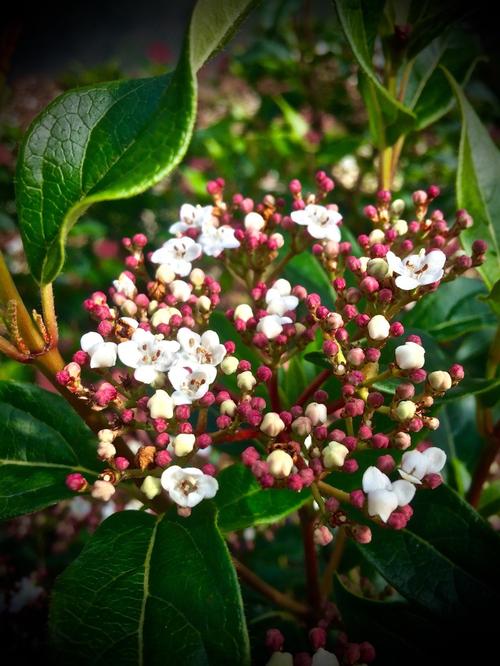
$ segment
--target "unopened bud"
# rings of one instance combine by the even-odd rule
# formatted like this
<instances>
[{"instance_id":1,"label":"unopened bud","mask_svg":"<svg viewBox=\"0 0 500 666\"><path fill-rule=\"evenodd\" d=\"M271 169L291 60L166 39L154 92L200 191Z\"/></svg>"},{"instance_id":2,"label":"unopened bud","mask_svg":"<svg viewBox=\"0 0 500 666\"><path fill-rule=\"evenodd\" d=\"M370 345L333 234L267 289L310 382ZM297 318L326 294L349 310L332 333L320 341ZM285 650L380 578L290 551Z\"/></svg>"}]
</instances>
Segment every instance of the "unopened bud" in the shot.
<instances>
[{"instance_id":1,"label":"unopened bud","mask_svg":"<svg viewBox=\"0 0 500 666\"><path fill-rule=\"evenodd\" d=\"M416 410L416 405L413 401L407 400L399 402L396 408L395 412L398 420L403 421L407 421L411 419L415 416Z\"/></svg>"},{"instance_id":2,"label":"unopened bud","mask_svg":"<svg viewBox=\"0 0 500 666\"><path fill-rule=\"evenodd\" d=\"M245 371L237 375L237 385L240 390L248 392L252 391L257 382L257 381L253 374L249 371Z\"/></svg>"},{"instance_id":3,"label":"unopened bud","mask_svg":"<svg viewBox=\"0 0 500 666\"><path fill-rule=\"evenodd\" d=\"M173 417L174 407L174 401L165 390L161 389L155 391L154 395L148 400L147 405L152 419L159 419L157 418L170 419Z\"/></svg>"},{"instance_id":4,"label":"unopened bud","mask_svg":"<svg viewBox=\"0 0 500 666\"><path fill-rule=\"evenodd\" d=\"M446 391L450 389L452 385L452 381L451 377L449 373L445 371L434 371L427 376L427 380L432 389L437 392L442 392Z\"/></svg>"},{"instance_id":5,"label":"unopened bud","mask_svg":"<svg viewBox=\"0 0 500 666\"><path fill-rule=\"evenodd\" d=\"M388 320L382 315L376 315L371 318L368 324L368 334L372 340L385 340L389 336L390 330L390 324Z\"/></svg>"},{"instance_id":6,"label":"unopened bud","mask_svg":"<svg viewBox=\"0 0 500 666\"><path fill-rule=\"evenodd\" d=\"M238 367L239 362L237 358L233 356L228 356L221 362L220 367L222 371L225 375L229 375L235 373Z\"/></svg>"},{"instance_id":7,"label":"unopened bud","mask_svg":"<svg viewBox=\"0 0 500 666\"><path fill-rule=\"evenodd\" d=\"M326 405L316 402L308 404L305 410L305 416L310 419L313 426L326 423L327 417L327 410Z\"/></svg>"},{"instance_id":8,"label":"unopened bud","mask_svg":"<svg viewBox=\"0 0 500 666\"><path fill-rule=\"evenodd\" d=\"M264 417L260 426L260 430L270 437L275 437L279 435L285 428L285 424L277 413L273 412L269 412L264 415Z\"/></svg>"},{"instance_id":9,"label":"unopened bud","mask_svg":"<svg viewBox=\"0 0 500 666\"><path fill-rule=\"evenodd\" d=\"M336 467L342 467L349 452L349 449L341 443L335 441L331 441L323 450L322 454L324 466L327 468Z\"/></svg>"},{"instance_id":10,"label":"unopened bud","mask_svg":"<svg viewBox=\"0 0 500 666\"><path fill-rule=\"evenodd\" d=\"M180 457L184 456L188 454L193 450L195 442L195 434L185 433L186 434L181 433L176 436L173 441L173 446L175 455Z\"/></svg>"},{"instance_id":11,"label":"unopened bud","mask_svg":"<svg viewBox=\"0 0 500 666\"><path fill-rule=\"evenodd\" d=\"M269 472L276 478L284 478L289 476L293 467L293 458L287 453L280 449L276 449L267 457L267 461Z\"/></svg>"}]
</instances>

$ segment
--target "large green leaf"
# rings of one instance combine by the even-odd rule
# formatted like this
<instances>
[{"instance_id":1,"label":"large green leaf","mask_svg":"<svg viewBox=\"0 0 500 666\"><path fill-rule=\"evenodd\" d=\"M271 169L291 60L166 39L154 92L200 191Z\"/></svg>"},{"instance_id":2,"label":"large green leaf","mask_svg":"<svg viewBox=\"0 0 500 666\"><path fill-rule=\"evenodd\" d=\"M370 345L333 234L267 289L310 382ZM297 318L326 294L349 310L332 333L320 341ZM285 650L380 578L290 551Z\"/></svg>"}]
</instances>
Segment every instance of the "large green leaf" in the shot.
<instances>
[{"instance_id":1,"label":"large green leaf","mask_svg":"<svg viewBox=\"0 0 500 666\"><path fill-rule=\"evenodd\" d=\"M485 263L478 270L490 291L500 277L499 221L500 215L500 185L497 177L500 170L500 153L458 84L451 74L445 70L446 75L458 101L462 119L462 129L456 187L457 193L457 203L459 207L467 209L474 219L474 225L465 231L462 236L466 249L470 250L474 239L485 239L489 245Z\"/></svg>"},{"instance_id":2,"label":"large green leaf","mask_svg":"<svg viewBox=\"0 0 500 666\"><path fill-rule=\"evenodd\" d=\"M48 392L34 385L17 382L1 382L0 383L0 422L2 430L0 441L0 520L38 510L75 495L65 486L65 478L69 473L80 472L90 479L95 478L97 463L95 438L80 418L60 396Z\"/></svg>"},{"instance_id":3,"label":"large green leaf","mask_svg":"<svg viewBox=\"0 0 500 666\"><path fill-rule=\"evenodd\" d=\"M233 0L224 4L213 0L199 0L195 8L178 66L172 74L146 79L105 83L67 92L58 98L34 121L26 135L20 150L17 174L17 202L23 242L30 268L35 278L42 284L52 281L62 269L64 261L64 244L69 230L90 204L100 201L131 197L143 191L165 177L181 160L190 141L196 113L196 72L211 54L222 46L255 2L251 0Z\"/></svg>"},{"instance_id":4,"label":"large green leaf","mask_svg":"<svg viewBox=\"0 0 500 666\"><path fill-rule=\"evenodd\" d=\"M216 510L209 501L195 508L188 519L179 517L172 511L157 518L142 512L126 511L113 515L102 524L80 555L57 580L52 599L50 626L56 654L62 663L88 665L90 657L95 666L111 664L153 666L174 663L201 666L230 663L245 665L249 663L249 646L238 583L226 546L216 526Z\"/></svg>"},{"instance_id":5,"label":"large green leaf","mask_svg":"<svg viewBox=\"0 0 500 666\"><path fill-rule=\"evenodd\" d=\"M396 99L381 83L374 70L372 62L372 38L383 9L383 3L365 3L360 0L334 0L341 25L362 72L361 87L369 115L371 129L376 145L392 145L400 136L408 131L413 127L415 120L415 114L408 108ZM379 10L374 12L374 5Z\"/></svg>"},{"instance_id":6,"label":"large green leaf","mask_svg":"<svg viewBox=\"0 0 500 666\"><path fill-rule=\"evenodd\" d=\"M218 523L223 532L243 529L252 525L272 523L283 518L302 506L311 496L309 490L304 490L299 493L286 489L263 490L250 471L241 464L229 466L222 471L218 477L220 487L215 499L219 512Z\"/></svg>"},{"instance_id":7,"label":"large green leaf","mask_svg":"<svg viewBox=\"0 0 500 666\"><path fill-rule=\"evenodd\" d=\"M444 620L450 621L454 618L463 622L479 615L484 616L484 609L493 607L500 599L495 563L500 555L500 539L474 510L449 488L443 486L433 491L419 491L413 503L414 515L406 530L396 531L372 525L373 541L362 549L364 555L395 588L407 599Z\"/></svg>"}]
</instances>

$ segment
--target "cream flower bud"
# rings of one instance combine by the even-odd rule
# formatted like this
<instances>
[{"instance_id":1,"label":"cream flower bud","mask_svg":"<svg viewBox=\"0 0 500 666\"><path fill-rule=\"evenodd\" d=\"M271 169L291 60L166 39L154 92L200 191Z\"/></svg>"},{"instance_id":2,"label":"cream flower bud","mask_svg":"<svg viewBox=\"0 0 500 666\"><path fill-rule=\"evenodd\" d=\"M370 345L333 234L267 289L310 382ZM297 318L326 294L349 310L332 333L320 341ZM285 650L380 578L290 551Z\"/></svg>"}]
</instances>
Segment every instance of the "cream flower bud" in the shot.
<instances>
[{"instance_id":1,"label":"cream flower bud","mask_svg":"<svg viewBox=\"0 0 500 666\"><path fill-rule=\"evenodd\" d=\"M206 295L203 295L199 297L197 302L197 306L200 312L205 313L209 312L212 308L212 304L210 300Z\"/></svg>"},{"instance_id":2,"label":"cream flower bud","mask_svg":"<svg viewBox=\"0 0 500 666\"><path fill-rule=\"evenodd\" d=\"M296 330L297 335L302 335L306 330L306 329L305 325L299 322L298 322L294 324L295 332Z\"/></svg>"},{"instance_id":3,"label":"cream flower bud","mask_svg":"<svg viewBox=\"0 0 500 666\"><path fill-rule=\"evenodd\" d=\"M275 314L265 316L259 320L257 327L257 331L262 333L270 340L275 338L282 333L283 329L282 322L282 317Z\"/></svg>"},{"instance_id":4,"label":"cream flower bud","mask_svg":"<svg viewBox=\"0 0 500 666\"><path fill-rule=\"evenodd\" d=\"M369 240L370 246L383 243L385 239L385 232L380 229L374 229L369 235Z\"/></svg>"},{"instance_id":5,"label":"cream flower bud","mask_svg":"<svg viewBox=\"0 0 500 666\"><path fill-rule=\"evenodd\" d=\"M276 437L285 429L285 425L278 413L273 412L269 412L265 414L260 426L260 430L270 437Z\"/></svg>"},{"instance_id":6,"label":"cream flower bud","mask_svg":"<svg viewBox=\"0 0 500 666\"><path fill-rule=\"evenodd\" d=\"M223 415L227 415L231 417L236 413L236 404L233 400L229 399L228 400L224 400L220 405L220 414Z\"/></svg>"},{"instance_id":7,"label":"cream flower bud","mask_svg":"<svg viewBox=\"0 0 500 666\"><path fill-rule=\"evenodd\" d=\"M107 441L100 441L97 450L98 457L102 460L108 460L114 457L116 453L116 448L111 442Z\"/></svg>"},{"instance_id":8,"label":"cream flower bud","mask_svg":"<svg viewBox=\"0 0 500 666\"><path fill-rule=\"evenodd\" d=\"M313 426L315 426L326 423L327 418L327 410L326 405L317 402L313 402L308 404L305 410L305 416L309 418Z\"/></svg>"},{"instance_id":9,"label":"cream flower bud","mask_svg":"<svg viewBox=\"0 0 500 666\"><path fill-rule=\"evenodd\" d=\"M239 363L238 359L233 356L228 356L221 362L220 367L221 371L226 375L233 374L237 370Z\"/></svg>"},{"instance_id":10,"label":"cream flower bud","mask_svg":"<svg viewBox=\"0 0 500 666\"><path fill-rule=\"evenodd\" d=\"M168 419L173 418L174 404L173 400L165 390L159 389L154 394L149 400L147 404L148 410L149 408L151 418L155 419L159 418Z\"/></svg>"},{"instance_id":11,"label":"cream flower bud","mask_svg":"<svg viewBox=\"0 0 500 666\"><path fill-rule=\"evenodd\" d=\"M441 392L446 391L450 389L452 385L452 381L451 377L449 373L445 371L435 371L430 373L427 377L428 382L431 387L434 391Z\"/></svg>"},{"instance_id":12,"label":"cream flower bud","mask_svg":"<svg viewBox=\"0 0 500 666\"><path fill-rule=\"evenodd\" d=\"M407 222L403 219L399 219L393 224L393 228L399 236L401 236L405 235L408 231L408 226Z\"/></svg>"},{"instance_id":13,"label":"cream flower bud","mask_svg":"<svg viewBox=\"0 0 500 666\"><path fill-rule=\"evenodd\" d=\"M293 467L293 459L289 454L282 450L276 448L267 458L267 463L269 467L269 472L276 478L284 478L289 476Z\"/></svg>"},{"instance_id":14,"label":"cream flower bud","mask_svg":"<svg viewBox=\"0 0 500 666\"><path fill-rule=\"evenodd\" d=\"M97 434L100 442L109 442L109 443L113 442L114 438L114 434L112 430L110 429L101 429Z\"/></svg>"},{"instance_id":15,"label":"cream flower bud","mask_svg":"<svg viewBox=\"0 0 500 666\"><path fill-rule=\"evenodd\" d=\"M239 319L246 322L254 316L252 308L247 304L241 304L236 307L234 314L234 320Z\"/></svg>"},{"instance_id":16,"label":"cream flower bud","mask_svg":"<svg viewBox=\"0 0 500 666\"><path fill-rule=\"evenodd\" d=\"M390 210L393 215L399 216L404 212L405 208L405 203L403 199L399 198L400 199L396 199L391 203L390 208Z\"/></svg>"},{"instance_id":17,"label":"cream flower bud","mask_svg":"<svg viewBox=\"0 0 500 666\"><path fill-rule=\"evenodd\" d=\"M161 484L160 479L152 476L146 476L146 477L141 485L141 490L147 498L151 500L155 497L159 495L161 491Z\"/></svg>"},{"instance_id":18,"label":"cream flower bud","mask_svg":"<svg viewBox=\"0 0 500 666\"><path fill-rule=\"evenodd\" d=\"M244 223L245 229L252 231L261 231L265 226L265 221L263 217L259 213L255 212L250 212L245 216Z\"/></svg>"},{"instance_id":19,"label":"cream flower bud","mask_svg":"<svg viewBox=\"0 0 500 666\"><path fill-rule=\"evenodd\" d=\"M168 264L161 264L156 271L155 275L156 279L164 284L169 284L175 280L175 273Z\"/></svg>"},{"instance_id":20,"label":"cream flower bud","mask_svg":"<svg viewBox=\"0 0 500 666\"><path fill-rule=\"evenodd\" d=\"M401 421L406 421L412 419L415 415L417 407L413 401L409 400L405 400L398 403L395 412L397 418Z\"/></svg>"},{"instance_id":21,"label":"cream flower bud","mask_svg":"<svg viewBox=\"0 0 500 666\"><path fill-rule=\"evenodd\" d=\"M173 441L173 448L176 456L182 457L192 452L195 442L195 435L190 433L181 433L176 436Z\"/></svg>"},{"instance_id":22,"label":"cream flower bud","mask_svg":"<svg viewBox=\"0 0 500 666\"><path fill-rule=\"evenodd\" d=\"M309 417L301 416L294 420L291 425L292 431L301 437L304 437L310 434L312 430L312 423Z\"/></svg>"},{"instance_id":23,"label":"cream flower bud","mask_svg":"<svg viewBox=\"0 0 500 666\"><path fill-rule=\"evenodd\" d=\"M425 424L427 428L434 431L438 429L440 425L440 422L438 418L434 417L430 417L426 419Z\"/></svg>"},{"instance_id":24,"label":"cream flower bud","mask_svg":"<svg viewBox=\"0 0 500 666\"><path fill-rule=\"evenodd\" d=\"M250 371L244 371L237 376L237 385L239 389L244 391L249 392L253 389L257 382L256 378L253 375Z\"/></svg>"},{"instance_id":25,"label":"cream flower bud","mask_svg":"<svg viewBox=\"0 0 500 666\"><path fill-rule=\"evenodd\" d=\"M369 257L363 256L362 255L359 259L361 271L364 272L366 272L369 260L370 260Z\"/></svg>"},{"instance_id":26,"label":"cream flower bud","mask_svg":"<svg viewBox=\"0 0 500 666\"><path fill-rule=\"evenodd\" d=\"M181 316L181 312L177 308L169 307L163 307L165 308L160 308L152 315L151 320L152 325L155 327L159 326L161 324L168 324L172 316L175 315Z\"/></svg>"},{"instance_id":27,"label":"cream flower bud","mask_svg":"<svg viewBox=\"0 0 500 666\"><path fill-rule=\"evenodd\" d=\"M368 324L368 333L371 339L380 341L385 339L389 336L390 328L390 324L384 316L379 314L372 317Z\"/></svg>"},{"instance_id":28,"label":"cream flower bud","mask_svg":"<svg viewBox=\"0 0 500 666\"><path fill-rule=\"evenodd\" d=\"M189 278L192 284L197 287L203 285L206 276L203 270L199 268L194 268L191 272L189 276Z\"/></svg>"},{"instance_id":29,"label":"cream flower bud","mask_svg":"<svg viewBox=\"0 0 500 666\"><path fill-rule=\"evenodd\" d=\"M278 249L282 248L284 245L284 238L282 234L277 232L278 233L274 233L270 236L270 240L274 241L276 244Z\"/></svg>"},{"instance_id":30,"label":"cream flower bud","mask_svg":"<svg viewBox=\"0 0 500 666\"><path fill-rule=\"evenodd\" d=\"M336 441L331 441L323 450L322 455L324 464L326 468L337 467L342 467L344 463L345 459L349 452L348 448L342 444Z\"/></svg>"},{"instance_id":31,"label":"cream flower bud","mask_svg":"<svg viewBox=\"0 0 500 666\"><path fill-rule=\"evenodd\" d=\"M103 501L107 501L115 494L116 490L114 486L111 482L102 480L98 480L94 482L91 494L95 499L99 499Z\"/></svg>"},{"instance_id":32,"label":"cream flower bud","mask_svg":"<svg viewBox=\"0 0 500 666\"><path fill-rule=\"evenodd\" d=\"M192 285L182 280L175 280L170 283L170 290L176 299L182 302L187 302L191 294L192 289Z\"/></svg>"},{"instance_id":33,"label":"cream flower bud","mask_svg":"<svg viewBox=\"0 0 500 666\"><path fill-rule=\"evenodd\" d=\"M369 259L367 266L367 274L378 279L382 279L387 276L389 271L389 267L387 263L384 259L380 258Z\"/></svg>"},{"instance_id":34,"label":"cream flower bud","mask_svg":"<svg viewBox=\"0 0 500 666\"><path fill-rule=\"evenodd\" d=\"M397 347L395 351L396 362L399 368L403 370L419 369L422 368L425 362L425 350L422 346L412 342L406 342L405 344Z\"/></svg>"}]
</instances>

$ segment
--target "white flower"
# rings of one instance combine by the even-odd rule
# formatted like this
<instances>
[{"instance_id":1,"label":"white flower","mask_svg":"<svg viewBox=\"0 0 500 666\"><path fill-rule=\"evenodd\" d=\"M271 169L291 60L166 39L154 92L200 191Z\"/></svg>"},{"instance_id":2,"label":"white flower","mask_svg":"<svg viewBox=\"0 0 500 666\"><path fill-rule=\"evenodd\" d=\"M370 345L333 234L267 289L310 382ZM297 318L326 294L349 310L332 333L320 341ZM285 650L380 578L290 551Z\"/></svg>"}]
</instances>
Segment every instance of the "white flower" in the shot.
<instances>
[{"instance_id":1,"label":"white flower","mask_svg":"<svg viewBox=\"0 0 500 666\"><path fill-rule=\"evenodd\" d=\"M169 419L173 418L174 404L173 400L164 389L158 389L148 401L147 406L149 410L151 418L156 419L158 418Z\"/></svg>"},{"instance_id":2,"label":"white flower","mask_svg":"<svg viewBox=\"0 0 500 666\"><path fill-rule=\"evenodd\" d=\"M402 457L401 466L398 470L402 478L414 484L420 484L422 479L428 474L440 472L446 463L446 455L444 451L437 447L430 447L422 452L416 450L405 452Z\"/></svg>"},{"instance_id":3,"label":"white flower","mask_svg":"<svg viewBox=\"0 0 500 666\"><path fill-rule=\"evenodd\" d=\"M197 239L202 248L204 254L213 257L217 257L226 249L234 249L240 247L240 243L235 236L235 231L231 226L227 225L215 226L209 223L204 223L202 229L202 233Z\"/></svg>"},{"instance_id":4,"label":"white flower","mask_svg":"<svg viewBox=\"0 0 500 666\"><path fill-rule=\"evenodd\" d=\"M411 255L402 260L389 250L386 256L387 261L392 272L399 274L395 281L396 286L404 290L410 290L439 281L443 276L444 272L443 268L446 260L446 255L440 250L433 250L426 255L425 249L422 249L419 254Z\"/></svg>"},{"instance_id":5,"label":"white flower","mask_svg":"<svg viewBox=\"0 0 500 666\"><path fill-rule=\"evenodd\" d=\"M368 331L369 337L373 340L382 340L386 339L389 335L390 329L390 323L384 316L379 314L372 317L368 324Z\"/></svg>"},{"instance_id":6,"label":"white flower","mask_svg":"<svg viewBox=\"0 0 500 666\"><path fill-rule=\"evenodd\" d=\"M199 205L195 206L186 203L182 205L179 214L180 220L172 225L171 224L170 231L172 234L183 233L190 229L201 229L203 222L212 218L213 206L205 206L203 207Z\"/></svg>"},{"instance_id":7,"label":"white flower","mask_svg":"<svg viewBox=\"0 0 500 666\"><path fill-rule=\"evenodd\" d=\"M200 469L194 468L183 468L174 465L169 467L162 473L161 480L161 485L168 493L170 497L178 506L191 508L197 505L205 498L209 499L214 497L218 489L219 485L216 479L203 473Z\"/></svg>"},{"instance_id":8,"label":"white flower","mask_svg":"<svg viewBox=\"0 0 500 666\"><path fill-rule=\"evenodd\" d=\"M178 330L177 338L182 350L186 356L186 361L193 360L197 366L211 365L215 366L219 365L226 355L226 348L220 342L218 334L214 331L210 330L204 332L201 336L185 326Z\"/></svg>"},{"instance_id":9,"label":"white flower","mask_svg":"<svg viewBox=\"0 0 500 666\"><path fill-rule=\"evenodd\" d=\"M338 212L316 204L309 204L302 210L295 211L291 213L291 219L297 224L307 226L307 230L312 237L318 239L325 239L338 242L341 238L341 236L338 224L343 218Z\"/></svg>"},{"instance_id":10,"label":"white flower","mask_svg":"<svg viewBox=\"0 0 500 666\"><path fill-rule=\"evenodd\" d=\"M105 342L103 337L98 332L90 332L82 335L80 342L81 349L89 354L90 358L90 364L91 368L99 368L112 367L115 365L117 356L117 347L116 343L110 342Z\"/></svg>"},{"instance_id":11,"label":"white flower","mask_svg":"<svg viewBox=\"0 0 500 666\"><path fill-rule=\"evenodd\" d=\"M196 259L201 255L201 246L192 239L188 237L170 239L165 242L163 246L154 252L151 257L151 262L165 265L171 268L177 274L182 277L186 276L191 272L192 266L191 262Z\"/></svg>"},{"instance_id":12,"label":"white flower","mask_svg":"<svg viewBox=\"0 0 500 666\"><path fill-rule=\"evenodd\" d=\"M175 405L189 404L201 398L207 393L209 386L215 379L217 374L215 366L207 365L193 369L177 365L170 369L168 376L171 383L175 390L172 396Z\"/></svg>"},{"instance_id":13,"label":"white flower","mask_svg":"<svg viewBox=\"0 0 500 666\"><path fill-rule=\"evenodd\" d=\"M169 288L174 297L180 302L187 302L190 298L193 287L191 284L179 279L176 279L170 283Z\"/></svg>"},{"instance_id":14,"label":"white flower","mask_svg":"<svg viewBox=\"0 0 500 666\"><path fill-rule=\"evenodd\" d=\"M274 314L270 314L260 319L257 325L257 331L263 333L270 341L282 333L283 329L283 324L292 323L292 321L289 317L285 317Z\"/></svg>"},{"instance_id":15,"label":"white flower","mask_svg":"<svg viewBox=\"0 0 500 666\"><path fill-rule=\"evenodd\" d=\"M286 312L294 310L298 306L299 300L296 296L291 295L291 285L286 279L278 279L266 293L265 299L267 305L266 309L269 314L273 314L281 316Z\"/></svg>"},{"instance_id":16,"label":"white flower","mask_svg":"<svg viewBox=\"0 0 500 666\"><path fill-rule=\"evenodd\" d=\"M123 294L126 298L131 299L135 298L137 292L137 288L135 284L126 273L122 272L117 280L113 280L113 285L117 292Z\"/></svg>"},{"instance_id":17,"label":"white flower","mask_svg":"<svg viewBox=\"0 0 500 666\"><path fill-rule=\"evenodd\" d=\"M395 356L398 367L403 370L421 369L425 362L425 349L419 344L412 342L407 342L403 345L399 346L395 349Z\"/></svg>"},{"instance_id":18,"label":"white flower","mask_svg":"<svg viewBox=\"0 0 500 666\"><path fill-rule=\"evenodd\" d=\"M180 346L178 342L164 340L162 336L155 336L152 333L139 328L133 334L131 340L123 342L118 345L118 356L124 365L135 369L134 376L136 380L148 384L150 384L159 379L159 375L170 368L174 359L174 354L179 350Z\"/></svg>"},{"instance_id":19,"label":"white flower","mask_svg":"<svg viewBox=\"0 0 500 666\"><path fill-rule=\"evenodd\" d=\"M391 513L399 506L407 505L413 498L415 493L415 487L412 483L402 480L391 482L388 476L381 472L378 468L372 466L367 468L363 476L362 483L363 491L367 494L368 500L368 512L370 516L379 515L383 522L387 522Z\"/></svg>"},{"instance_id":20,"label":"white flower","mask_svg":"<svg viewBox=\"0 0 500 666\"><path fill-rule=\"evenodd\" d=\"M328 651L323 648L319 648L313 656L311 666L339 666L339 662L335 654Z\"/></svg>"},{"instance_id":21,"label":"white flower","mask_svg":"<svg viewBox=\"0 0 500 666\"><path fill-rule=\"evenodd\" d=\"M262 230L265 226L265 221L263 217L259 213L255 212L251 212L246 215L244 219L244 223L245 229L252 231L258 232Z\"/></svg>"}]
</instances>

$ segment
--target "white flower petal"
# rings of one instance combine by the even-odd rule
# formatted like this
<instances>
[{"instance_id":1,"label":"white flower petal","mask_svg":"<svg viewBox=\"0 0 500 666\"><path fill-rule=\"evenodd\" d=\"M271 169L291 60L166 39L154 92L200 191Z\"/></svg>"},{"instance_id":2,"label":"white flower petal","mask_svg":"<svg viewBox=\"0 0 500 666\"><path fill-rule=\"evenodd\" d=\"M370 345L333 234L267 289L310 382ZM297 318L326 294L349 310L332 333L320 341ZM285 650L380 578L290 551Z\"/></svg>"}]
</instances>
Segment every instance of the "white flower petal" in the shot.
<instances>
[{"instance_id":1,"label":"white flower petal","mask_svg":"<svg viewBox=\"0 0 500 666\"><path fill-rule=\"evenodd\" d=\"M140 361L142 355L138 348L136 341L131 340L120 343L117 350L118 356L121 362L125 365L132 368L136 368Z\"/></svg>"},{"instance_id":2,"label":"white flower petal","mask_svg":"<svg viewBox=\"0 0 500 666\"><path fill-rule=\"evenodd\" d=\"M390 515L398 506L398 498L395 492L391 490L379 489L368 493L368 512L370 516L379 515L383 522L387 522Z\"/></svg>"},{"instance_id":3,"label":"white flower petal","mask_svg":"<svg viewBox=\"0 0 500 666\"><path fill-rule=\"evenodd\" d=\"M435 473L439 473L443 468L446 462L447 457L445 452L441 449L437 447L430 447L422 453L427 462L426 474Z\"/></svg>"},{"instance_id":4,"label":"white flower petal","mask_svg":"<svg viewBox=\"0 0 500 666\"><path fill-rule=\"evenodd\" d=\"M410 503L414 496L416 491L415 485L410 482L406 480L398 480L392 483L391 487L397 498L398 502L398 506L404 506Z\"/></svg>"},{"instance_id":5,"label":"white flower petal","mask_svg":"<svg viewBox=\"0 0 500 666\"><path fill-rule=\"evenodd\" d=\"M389 477L383 473L376 467L370 465L363 474L362 483L362 488L365 493L369 493L377 490L390 488L391 484Z\"/></svg>"},{"instance_id":6,"label":"white flower petal","mask_svg":"<svg viewBox=\"0 0 500 666\"><path fill-rule=\"evenodd\" d=\"M424 477L427 472L428 460L421 452L417 450L408 451L403 454L401 461L401 470L407 474L412 476L420 480Z\"/></svg>"},{"instance_id":7,"label":"white flower petal","mask_svg":"<svg viewBox=\"0 0 500 666\"><path fill-rule=\"evenodd\" d=\"M395 283L397 287L403 290L412 290L420 286L420 282L416 279L407 275L401 275L396 278Z\"/></svg>"},{"instance_id":8,"label":"white flower petal","mask_svg":"<svg viewBox=\"0 0 500 666\"><path fill-rule=\"evenodd\" d=\"M134 377L136 380L146 384L150 384L156 380L158 373L156 369L151 365L141 365L135 369L134 373Z\"/></svg>"},{"instance_id":9,"label":"white flower petal","mask_svg":"<svg viewBox=\"0 0 500 666\"><path fill-rule=\"evenodd\" d=\"M88 332L81 337L80 342L80 346L83 351L90 353L93 347L104 343L104 339L99 333L95 332Z\"/></svg>"}]
</instances>

